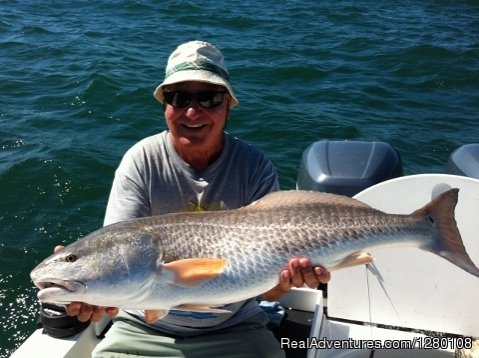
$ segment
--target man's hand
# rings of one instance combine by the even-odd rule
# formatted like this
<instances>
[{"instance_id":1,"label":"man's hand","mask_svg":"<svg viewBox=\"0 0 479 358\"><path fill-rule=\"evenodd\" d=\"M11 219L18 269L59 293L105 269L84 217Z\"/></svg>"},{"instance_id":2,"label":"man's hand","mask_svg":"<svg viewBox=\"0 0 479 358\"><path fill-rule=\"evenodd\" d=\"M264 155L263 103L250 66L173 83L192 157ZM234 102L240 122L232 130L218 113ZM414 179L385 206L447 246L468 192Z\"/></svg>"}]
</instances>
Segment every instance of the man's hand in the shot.
<instances>
[{"instance_id":1,"label":"man's hand","mask_svg":"<svg viewBox=\"0 0 479 358\"><path fill-rule=\"evenodd\" d=\"M89 321L96 322L101 321L104 315L107 314L113 319L118 313L120 309L113 307L101 307L90 305L86 303L78 302L73 302L66 307L66 311L69 316L77 316L77 319L81 322L85 322ZM65 246L59 245L54 248L54 252L56 253L62 250Z\"/></svg>"},{"instance_id":2,"label":"man's hand","mask_svg":"<svg viewBox=\"0 0 479 358\"><path fill-rule=\"evenodd\" d=\"M301 287L306 285L311 288L317 288L320 283L328 283L331 277L330 272L321 267L312 267L308 258L292 258L288 264L288 269L283 270L280 274L279 283L272 289L262 295L264 299L272 301L279 299L293 287Z\"/></svg>"},{"instance_id":3,"label":"man's hand","mask_svg":"<svg viewBox=\"0 0 479 358\"><path fill-rule=\"evenodd\" d=\"M118 314L119 310L118 308L110 307L106 307L93 306L85 303L79 302L73 302L67 306L66 311L69 316L77 316L77 318L80 322L84 322L88 321L97 322L101 321L104 315L107 314L112 318L113 318Z\"/></svg>"}]
</instances>

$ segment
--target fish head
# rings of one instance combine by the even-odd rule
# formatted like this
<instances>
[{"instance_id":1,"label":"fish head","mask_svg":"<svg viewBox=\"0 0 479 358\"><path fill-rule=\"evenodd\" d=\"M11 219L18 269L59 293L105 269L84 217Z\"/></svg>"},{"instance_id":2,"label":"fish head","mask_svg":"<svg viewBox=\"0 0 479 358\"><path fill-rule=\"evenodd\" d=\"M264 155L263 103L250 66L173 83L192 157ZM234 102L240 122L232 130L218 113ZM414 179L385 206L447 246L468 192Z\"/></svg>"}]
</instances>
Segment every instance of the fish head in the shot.
<instances>
[{"instance_id":1,"label":"fish head","mask_svg":"<svg viewBox=\"0 0 479 358\"><path fill-rule=\"evenodd\" d=\"M31 278L34 283L40 290L37 295L39 301L60 304L66 304L81 299L86 290L86 280L82 280L81 275L71 275L68 266L76 266L74 265L64 265L61 260L69 260L74 255L70 255L68 259L62 255L56 255L54 259L58 260L55 264L52 261L44 262L31 272ZM54 265L56 266L55 271L49 268ZM61 267L62 266L66 267L66 269Z\"/></svg>"},{"instance_id":2,"label":"fish head","mask_svg":"<svg viewBox=\"0 0 479 358\"><path fill-rule=\"evenodd\" d=\"M40 301L58 304L66 304L76 301L84 302L100 306L120 306L122 302L130 299L141 291L141 286L155 279L158 261L162 258L161 250L158 239L153 234L122 230L117 230L107 227L88 235L47 258L31 271L30 275L33 282L40 290L37 295Z\"/></svg>"}]
</instances>

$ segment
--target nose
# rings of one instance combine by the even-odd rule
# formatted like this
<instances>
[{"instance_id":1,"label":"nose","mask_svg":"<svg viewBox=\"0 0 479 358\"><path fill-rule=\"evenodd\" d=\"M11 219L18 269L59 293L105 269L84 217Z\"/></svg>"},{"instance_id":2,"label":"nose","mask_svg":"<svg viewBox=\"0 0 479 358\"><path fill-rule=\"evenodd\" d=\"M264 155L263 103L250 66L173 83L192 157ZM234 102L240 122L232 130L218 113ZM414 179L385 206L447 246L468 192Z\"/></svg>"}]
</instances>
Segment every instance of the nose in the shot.
<instances>
[{"instance_id":1,"label":"nose","mask_svg":"<svg viewBox=\"0 0 479 358\"><path fill-rule=\"evenodd\" d=\"M186 115L191 118L192 118L198 115L201 111L196 99L193 99L189 104L186 110Z\"/></svg>"}]
</instances>

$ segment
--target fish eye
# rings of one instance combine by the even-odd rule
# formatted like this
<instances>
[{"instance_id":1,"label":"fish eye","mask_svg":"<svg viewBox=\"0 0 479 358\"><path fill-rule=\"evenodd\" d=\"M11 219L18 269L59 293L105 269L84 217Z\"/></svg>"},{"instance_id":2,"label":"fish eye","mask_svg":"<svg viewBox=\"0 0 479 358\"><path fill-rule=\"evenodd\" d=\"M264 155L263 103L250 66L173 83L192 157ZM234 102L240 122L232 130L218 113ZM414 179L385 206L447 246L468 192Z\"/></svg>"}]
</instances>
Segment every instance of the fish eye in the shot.
<instances>
[{"instance_id":1,"label":"fish eye","mask_svg":"<svg viewBox=\"0 0 479 358\"><path fill-rule=\"evenodd\" d=\"M71 263L71 262L75 262L77 258L76 255L72 254L69 254L65 257L65 261Z\"/></svg>"}]
</instances>

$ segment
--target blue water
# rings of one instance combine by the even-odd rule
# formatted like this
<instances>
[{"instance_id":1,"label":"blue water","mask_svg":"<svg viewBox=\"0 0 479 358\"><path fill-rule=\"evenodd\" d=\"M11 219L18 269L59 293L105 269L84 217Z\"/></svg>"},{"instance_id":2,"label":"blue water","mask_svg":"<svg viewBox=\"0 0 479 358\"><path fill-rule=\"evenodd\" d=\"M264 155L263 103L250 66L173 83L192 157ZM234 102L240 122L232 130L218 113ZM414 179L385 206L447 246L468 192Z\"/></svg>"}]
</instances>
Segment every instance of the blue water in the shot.
<instances>
[{"instance_id":1,"label":"blue water","mask_svg":"<svg viewBox=\"0 0 479 358\"><path fill-rule=\"evenodd\" d=\"M278 166L282 188L293 188L301 154L308 144L319 139L379 140L389 142L402 154L405 174L442 171L450 153L461 144L479 142L479 3L475 1L294 1L141 1L94 1L7 0L0 2L0 290L0 357L7 357L34 329L38 308L29 275L30 270L58 244L70 242L100 226L114 170L126 149L140 139L165 129L161 106L152 98L152 91L162 79L167 56L180 43L193 39L209 40L223 50L240 103L231 113L228 131L261 148Z\"/></svg>"}]
</instances>

